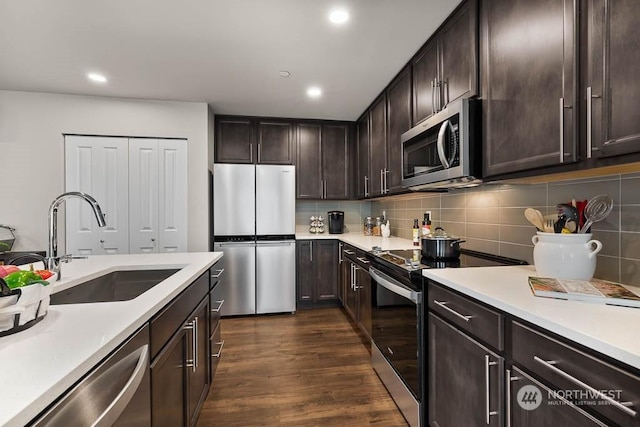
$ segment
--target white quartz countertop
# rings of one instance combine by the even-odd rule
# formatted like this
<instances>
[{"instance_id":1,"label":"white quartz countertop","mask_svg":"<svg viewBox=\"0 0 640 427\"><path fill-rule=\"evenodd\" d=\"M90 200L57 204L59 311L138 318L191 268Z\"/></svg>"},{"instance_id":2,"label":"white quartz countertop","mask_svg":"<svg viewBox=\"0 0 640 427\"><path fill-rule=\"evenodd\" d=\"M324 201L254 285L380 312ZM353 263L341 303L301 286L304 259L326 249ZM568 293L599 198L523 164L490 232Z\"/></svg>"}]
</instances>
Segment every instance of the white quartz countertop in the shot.
<instances>
[{"instance_id":1,"label":"white quartz countertop","mask_svg":"<svg viewBox=\"0 0 640 427\"><path fill-rule=\"evenodd\" d=\"M336 239L366 251L372 250L373 246L378 246L385 250L419 249L419 247L413 246L411 240L391 236L387 238L376 236L366 236L359 232L348 232L340 234L319 233L321 234L310 233L306 230L296 229L296 240L317 239Z\"/></svg>"},{"instance_id":2,"label":"white quartz countertop","mask_svg":"<svg viewBox=\"0 0 640 427\"><path fill-rule=\"evenodd\" d=\"M78 259L62 266L62 280L56 283L53 292L68 288L74 285L116 270L127 270L177 268L181 270L133 300L103 303L58 305L50 306L47 316L40 322L27 330L0 338L0 426L12 427L23 426L37 415L119 345L125 339L139 328L191 283L222 257L221 251L200 253L153 254L91 256L86 259Z\"/></svg>"},{"instance_id":3,"label":"white quartz countertop","mask_svg":"<svg viewBox=\"0 0 640 427\"><path fill-rule=\"evenodd\" d=\"M512 315L567 338L640 370L640 340L634 335L640 322L640 309L574 301L537 297L533 295L528 284L528 277L536 275L535 266L505 266L496 267L448 268L444 269L424 270L423 275L428 278L479 300ZM628 287L639 294L640 288Z\"/></svg>"}]
</instances>

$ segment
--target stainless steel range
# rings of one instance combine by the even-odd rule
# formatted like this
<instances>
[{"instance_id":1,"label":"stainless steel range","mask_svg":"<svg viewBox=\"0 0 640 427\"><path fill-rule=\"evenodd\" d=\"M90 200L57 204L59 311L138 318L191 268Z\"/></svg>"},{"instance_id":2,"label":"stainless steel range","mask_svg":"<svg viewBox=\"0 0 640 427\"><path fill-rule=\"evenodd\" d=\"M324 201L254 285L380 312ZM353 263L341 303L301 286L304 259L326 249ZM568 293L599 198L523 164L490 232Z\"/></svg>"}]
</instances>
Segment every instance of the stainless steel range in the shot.
<instances>
[{"instance_id":1,"label":"stainless steel range","mask_svg":"<svg viewBox=\"0 0 640 427\"><path fill-rule=\"evenodd\" d=\"M426 306L422 305L427 291L426 281L422 275L423 269L510 265L527 264L523 261L469 250L461 249L461 258L453 260L443 260L421 257L421 249L393 251L372 251L366 254L370 264L370 271L372 290L372 364L376 372L383 382L411 427L426 425L426 392L427 388L426 353L427 331L424 324Z\"/></svg>"}]
</instances>

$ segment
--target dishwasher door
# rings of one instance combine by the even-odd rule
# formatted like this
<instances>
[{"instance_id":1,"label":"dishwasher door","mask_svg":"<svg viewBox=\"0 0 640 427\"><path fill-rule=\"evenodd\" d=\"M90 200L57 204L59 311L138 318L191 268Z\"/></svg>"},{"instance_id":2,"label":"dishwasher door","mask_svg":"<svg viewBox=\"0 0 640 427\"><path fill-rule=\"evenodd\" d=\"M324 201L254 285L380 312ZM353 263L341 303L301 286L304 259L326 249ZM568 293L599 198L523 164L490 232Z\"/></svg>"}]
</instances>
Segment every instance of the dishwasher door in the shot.
<instances>
[{"instance_id":1,"label":"dishwasher door","mask_svg":"<svg viewBox=\"0 0 640 427\"><path fill-rule=\"evenodd\" d=\"M286 240L284 241L258 241L256 249L256 270L257 274L256 297L257 314L288 312L294 313L296 309L296 265L295 240Z\"/></svg>"},{"instance_id":2,"label":"dishwasher door","mask_svg":"<svg viewBox=\"0 0 640 427\"><path fill-rule=\"evenodd\" d=\"M216 265L220 269L224 269L224 276L216 287L216 294L220 300L224 300L224 304L220 309L220 316L256 314L256 241L241 241L239 242L223 242L214 244L214 251L220 251L225 254Z\"/></svg>"},{"instance_id":3,"label":"dishwasher door","mask_svg":"<svg viewBox=\"0 0 640 427\"><path fill-rule=\"evenodd\" d=\"M110 356L93 370L39 418L28 426L45 427L148 427L151 423L149 348L149 327L145 326Z\"/></svg>"}]
</instances>

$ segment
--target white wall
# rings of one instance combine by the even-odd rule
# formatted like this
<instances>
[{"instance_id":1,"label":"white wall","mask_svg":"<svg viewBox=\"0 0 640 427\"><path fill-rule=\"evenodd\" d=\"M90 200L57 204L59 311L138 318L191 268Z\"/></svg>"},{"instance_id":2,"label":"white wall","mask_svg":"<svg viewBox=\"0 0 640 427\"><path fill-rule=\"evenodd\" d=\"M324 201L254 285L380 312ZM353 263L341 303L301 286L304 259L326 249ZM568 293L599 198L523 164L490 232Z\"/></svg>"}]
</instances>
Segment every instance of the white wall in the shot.
<instances>
[{"instance_id":1,"label":"white wall","mask_svg":"<svg viewBox=\"0 0 640 427\"><path fill-rule=\"evenodd\" d=\"M191 103L22 92L0 91L0 215L0 223L16 228L17 241L12 250L47 250L47 214L49 206L55 197L64 192L64 134L78 134L147 137L167 137L186 138L188 142L188 196L189 209L188 220L188 251L207 251L209 230L208 215L208 190L209 128L210 114L206 103ZM60 251L64 248L64 222L61 214L59 221Z\"/></svg>"}]
</instances>

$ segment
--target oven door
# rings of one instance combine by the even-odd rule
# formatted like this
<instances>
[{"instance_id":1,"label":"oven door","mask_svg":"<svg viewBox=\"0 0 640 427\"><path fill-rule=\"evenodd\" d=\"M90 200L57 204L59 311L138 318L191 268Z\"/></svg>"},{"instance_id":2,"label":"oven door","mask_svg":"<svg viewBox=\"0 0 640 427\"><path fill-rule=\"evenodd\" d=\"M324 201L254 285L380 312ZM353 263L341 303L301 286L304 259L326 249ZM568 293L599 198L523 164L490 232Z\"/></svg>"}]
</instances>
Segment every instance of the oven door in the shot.
<instances>
[{"instance_id":1,"label":"oven door","mask_svg":"<svg viewBox=\"0 0 640 427\"><path fill-rule=\"evenodd\" d=\"M418 402L422 401L422 313L422 292L402 283L374 267L370 267L370 275L372 279L372 340L382 354Z\"/></svg>"}]
</instances>

